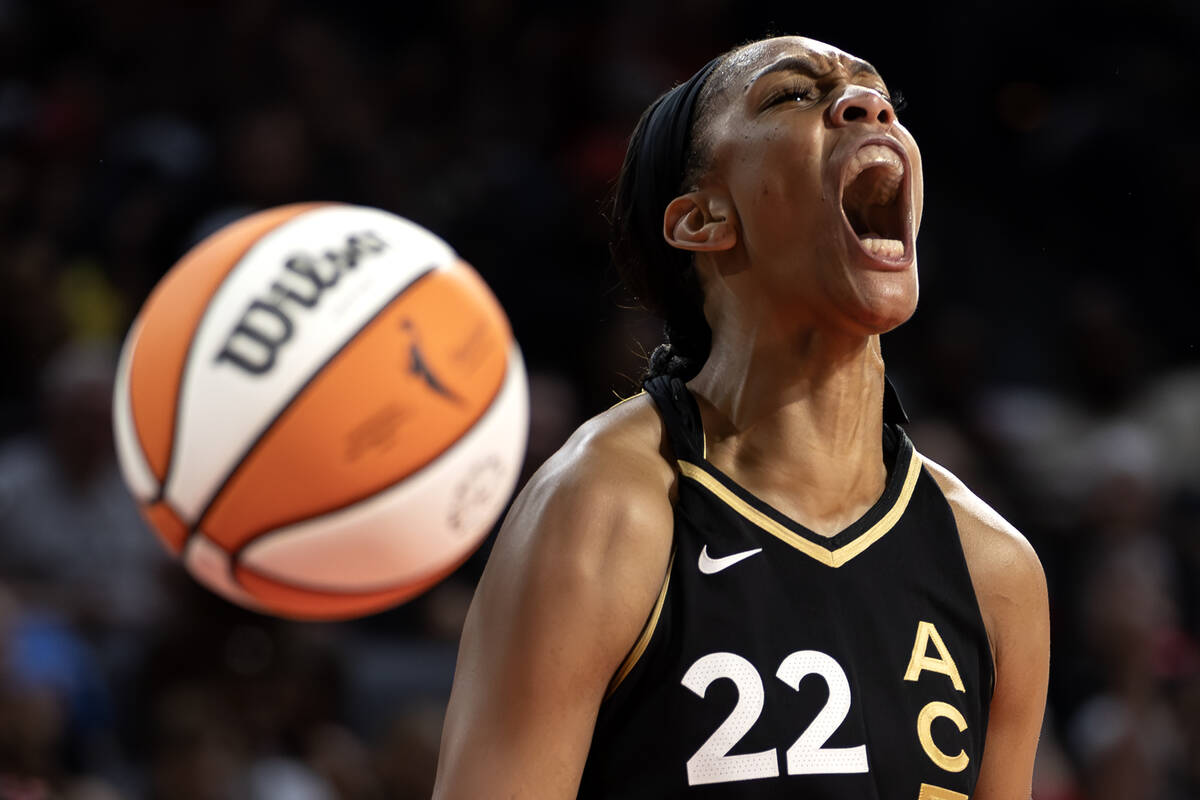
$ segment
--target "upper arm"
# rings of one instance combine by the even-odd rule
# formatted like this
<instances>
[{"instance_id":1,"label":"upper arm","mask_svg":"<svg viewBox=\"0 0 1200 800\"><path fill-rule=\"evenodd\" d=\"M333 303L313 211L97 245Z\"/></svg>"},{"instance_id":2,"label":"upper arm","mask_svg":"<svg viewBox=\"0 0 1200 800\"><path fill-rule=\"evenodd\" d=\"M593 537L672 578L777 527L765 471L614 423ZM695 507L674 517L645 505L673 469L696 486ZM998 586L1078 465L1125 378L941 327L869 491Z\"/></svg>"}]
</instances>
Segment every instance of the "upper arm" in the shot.
<instances>
[{"instance_id":1,"label":"upper arm","mask_svg":"<svg viewBox=\"0 0 1200 800\"><path fill-rule=\"evenodd\" d=\"M665 574L671 541L672 511L666 491L650 482L628 480L638 469L594 453L563 466L550 462L517 500L497 540L466 620L443 734L435 796L441 798L510 797L575 797L596 717L610 679L633 644L652 607Z\"/></svg>"},{"instance_id":2,"label":"upper arm","mask_svg":"<svg viewBox=\"0 0 1200 800\"><path fill-rule=\"evenodd\" d=\"M996 679L991 703L983 759L974 800L1028 800L1031 794L1032 773L1046 700L1049 668L1049 607L1044 573L1035 552L1024 537L944 469L927 461L954 511L974 587L992 647Z\"/></svg>"}]
</instances>

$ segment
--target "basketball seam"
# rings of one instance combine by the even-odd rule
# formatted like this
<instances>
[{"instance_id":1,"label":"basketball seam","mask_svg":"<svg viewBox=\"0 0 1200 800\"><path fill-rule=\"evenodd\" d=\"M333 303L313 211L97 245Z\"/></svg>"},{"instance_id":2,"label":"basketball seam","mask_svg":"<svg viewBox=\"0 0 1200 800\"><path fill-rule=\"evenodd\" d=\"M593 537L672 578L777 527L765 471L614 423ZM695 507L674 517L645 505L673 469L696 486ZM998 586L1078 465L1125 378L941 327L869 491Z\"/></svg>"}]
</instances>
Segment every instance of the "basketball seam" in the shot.
<instances>
[{"instance_id":1,"label":"basketball seam","mask_svg":"<svg viewBox=\"0 0 1200 800\"><path fill-rule=\"evenodd\" d=\"M230 553L231 570L235 570L245 549L263 537L299 523L315 520L343 511L380 495L411 479L427 468L462 440L461 436L452 440L400 478L368 494L323 510L315 516L297 517L254 532L244 538L243 543ZM493 409L498 398L506 386L512 366L511 354L506 354L505 372L483 411L472 423L468 433ZM278 578L270 578L281 583L286 582ZM324 589L329 594L339 594Z\"/></svg>"},{"instance_id":2,"label":"basketball seam","mask_svg":"<svg viewBox=\"0 0 1200 800\"><path fill-rule=\"evenodd\" d=\"M197 334L221 290L244 264L249 263L252 252L262 246L265 238L314 210L339 204L333 203L310 203L308 208L282 221L260 234L246 247L206 301L189 338L188 345L183 359L168 439L170 450L168 454L167 465L154 502L164 500L167 487L177 460L178 446L176 433L179 429L179 418L189 374L194 370L190 370L192 353L196 346ZM130 373L132 383L132 361Z\"/></svg>"},{"instance_id":3,"label":"basketball seam","mask_svg":"<svg viewBox=\"0 0 1200 800\"><path fill-rule=\"evenodd\" d=\"M253 602L252 606L244 605L240 599L231 598L221 590L211 586L193 569L194 551L206 542L217 554L225 556L228 563L228 555L218 543L209 537L202 534L197 536L190 533L179 553L179 558L188 570L200 583L224 598L238 603L244 607L260 613L267 613L266 606L235 579L232 580L233 586L250 597Z\"/></svg>"},{"instance_id":4,"label":"basketball seam","mask_svg":"<svg viewBox=\"0 0 1200 800\"><path fill-rule=\"evenodd\" d=\"M278 584L290 590L338 598L356 598L371 595L391 593L403 589L412 584L430 580L439 574L439 570L434 570L427 574L413 580L390 585L380 588L370 588L360 591L346 592L311 586L301 583L295 583L275 577L258 568L247 566L242 568L263 580ZM458 570L479 548L473 547L458 559L440 571L442 580ZM230 560L235 565L234 580L237 585L253 596L253 592L236 577L236 561Z\"/></svg>"},{"instance_id":5,"label":"basketball seam","mask_svg":"<svg viewBox=\"0 0 1200 800\"><path fill-rule=\"evenodd\" d=\"M168 511L179 521L185 530L185 534L178 551L172 550L173 555L180 557L184 554L187 543L190 539L191 529L183 519L182 515L178 509L166 498L162 498L152 503L144 504L145 513L149 513L150 510L160 505ZM158 526L154 524L154 528L158 533L160 539L166 544L165 537Z\"/></svg>"},{"instance_id":6,"label":"basketball seam","mask_svg":"<svg viewBox=\"0 0 1200 800\"><path fill-rule=\"evenodd\" d=\"M418 274L396 292L373 314L356 329L350 333L342 344L333 350L328 356L292 393L281 405L279 410L261 429L255 438L231 465L221 482L210 495L204 506L189 526L188 541L194 535L224 489L238 472L242 465L279 421L289 410L292 404L341 354L362 332L379 318L398 299L416 284L437 270L436 262Z\"/></svg>"}]
</instances>

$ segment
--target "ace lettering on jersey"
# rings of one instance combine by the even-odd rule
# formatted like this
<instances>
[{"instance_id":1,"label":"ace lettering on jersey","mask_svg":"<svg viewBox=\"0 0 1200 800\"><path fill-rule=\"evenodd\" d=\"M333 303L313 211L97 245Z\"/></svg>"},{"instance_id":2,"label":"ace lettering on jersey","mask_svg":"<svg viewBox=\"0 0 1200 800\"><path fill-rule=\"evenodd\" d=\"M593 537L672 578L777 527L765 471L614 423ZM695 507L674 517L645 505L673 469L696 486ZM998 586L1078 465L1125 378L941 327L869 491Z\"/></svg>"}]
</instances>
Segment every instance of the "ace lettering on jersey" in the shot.
<instances>
[{"instance_id":1,"label":"ace lettering on jersey","mask_svg":"<svg viewBox=\"0 0 1200 800\"><path fill-rule=\"evenodd\" d=\"M729 651L706 654L691 665L680 683L703 700L710 685L721 678L731 680L737 688L737 702L729 716L685 763L689 786L779 777L781 773L777 748L729 755L763 712L765 695L760 672L746 659ZM870 770L866 745L830 747L826 744L849 714L853 696L846 672L833 656L813 649L790 653L775 670L775 676L796 691L807 676L821 677L828 689L828 701L784 753L785 774L794 775L864 773ZM966 693L957 665L933 622L917 622L912 651L901 680L919 683L923 672L941 676L958 692ZM956 707L942 700L930 700L915 719L915 733L922 750L934 765L949 773L963 772L970 760L964 748L950 756L932 739L933 720L947 718L962 732L967 729L966 719ZM917 789L917 800L967 800L968 795L923 782Z\"/></svg>"}]
</instances>

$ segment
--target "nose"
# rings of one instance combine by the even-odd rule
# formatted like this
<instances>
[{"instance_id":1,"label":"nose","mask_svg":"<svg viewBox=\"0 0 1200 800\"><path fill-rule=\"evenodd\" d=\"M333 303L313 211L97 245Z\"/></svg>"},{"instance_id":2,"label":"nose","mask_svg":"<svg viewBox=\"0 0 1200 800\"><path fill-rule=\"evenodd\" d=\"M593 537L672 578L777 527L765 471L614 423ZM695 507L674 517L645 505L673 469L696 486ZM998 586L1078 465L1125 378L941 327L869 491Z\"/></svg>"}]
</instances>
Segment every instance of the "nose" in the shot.
<instances>
[{"instance_id":1,"label":"nose","mask_svg":"<svg viewBox=\"0 0 1200 800\"><path fill-rule=\"evenodd\" d=\"M837 100L828 109L830 123L836 127L843 127L855 122L879 125L886 129L890 127L895 120L895 112L890 102L875 90L860 86L849 85Z\"/></svg>"}]
</instances>

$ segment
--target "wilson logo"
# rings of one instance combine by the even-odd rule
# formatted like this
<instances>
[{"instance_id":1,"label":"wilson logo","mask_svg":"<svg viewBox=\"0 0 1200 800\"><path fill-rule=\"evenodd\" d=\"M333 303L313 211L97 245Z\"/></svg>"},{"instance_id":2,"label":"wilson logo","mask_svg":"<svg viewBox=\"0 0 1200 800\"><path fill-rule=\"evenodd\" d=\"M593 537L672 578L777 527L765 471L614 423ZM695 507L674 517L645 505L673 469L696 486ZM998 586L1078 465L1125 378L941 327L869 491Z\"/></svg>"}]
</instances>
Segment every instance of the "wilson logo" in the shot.
<instances>
[{"instance_id":1,"label":"wilson logo","mask_svg":"<svg viewBox=\"0 0 1200 800\"><path fill-rule=\"evenodd\" d=\"M356 269L362 261L380 254L388 249L388 244L372 230L347 235L343 246L326 250L323 254L299 253L291 255L285 260L279 273L263 295L251 300L215 358L216 363L228 363L249 374L261 375L269 372L274 365L280 348L292 338L300 315L317 307L326 293L338 284L343 275Z\"/></svg>"}]
</instances>

